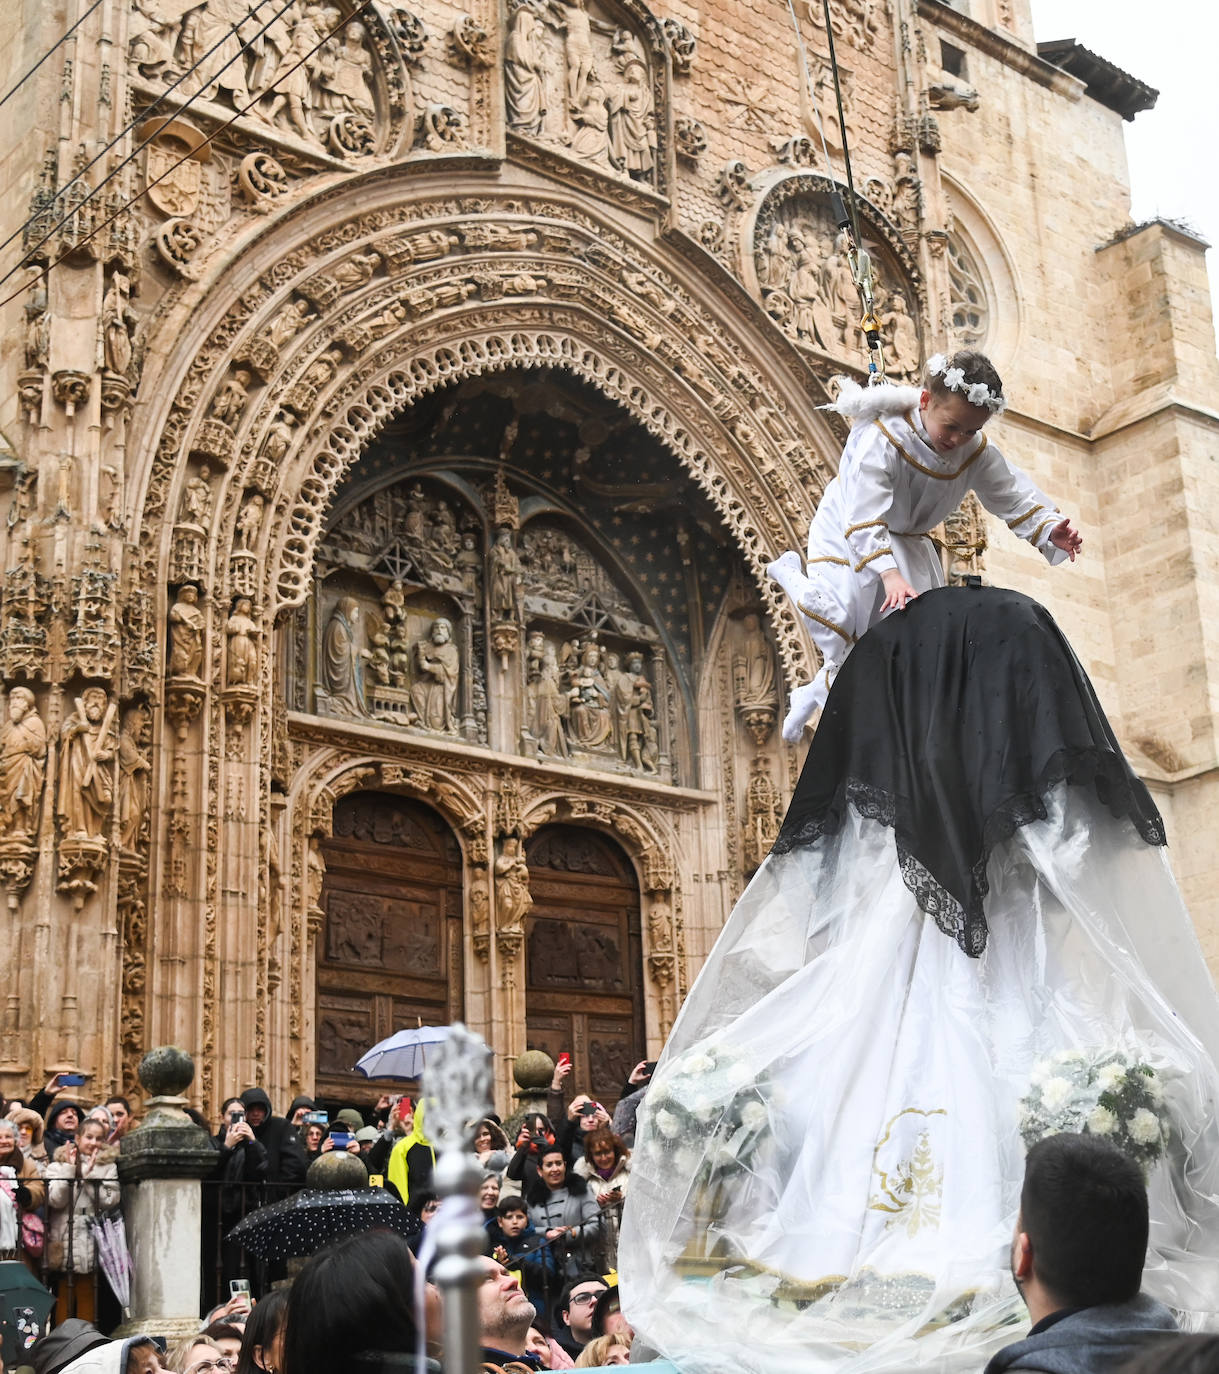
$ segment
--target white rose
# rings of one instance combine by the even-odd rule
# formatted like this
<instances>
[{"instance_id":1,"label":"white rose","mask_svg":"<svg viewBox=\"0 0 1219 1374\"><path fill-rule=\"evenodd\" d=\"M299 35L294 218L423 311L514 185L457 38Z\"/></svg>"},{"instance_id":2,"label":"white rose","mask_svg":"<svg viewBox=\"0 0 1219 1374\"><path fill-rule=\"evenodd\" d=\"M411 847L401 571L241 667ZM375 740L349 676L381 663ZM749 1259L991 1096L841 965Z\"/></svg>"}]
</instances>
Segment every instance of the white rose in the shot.
<instances>
[{"instance_id":1,"label":"white rose","mask_svg":"<svg viewBox=\"0 0 1219 1374\"><path fill-rule=\"evenodd\" d=\"M660 1133L670 1139L676 1138L681 1133L681 1124L678 1118L667 1110L661 1109L655 1114L655 1124Z\"/></svg>"},{"instance_id":2,"label":"white rose","mask_svg":"<svg viewBox=\"0 0 1219 1374\"><path fill-rule=\"evenodd\" d=\"M745 1104L740 1113L741 1124L751 1131L760 1128L768 1120L768 1113L766 1107L760 1102L752 1101Z\"/></svg>"},{"instance_id":3,"label":"white rose","mask_svg":"<svg viewBox=\"0 0 1219 1374\"><path fill-rule=\"evenodd\" d=\"M947 365L947 359L943 354L937 353L929 360L927 366L929 375L933 376L937 376L944 372Z\"/></svg>"},{"instance_id":4,"label":"white rose","mask_svg":"<svg viewBox=\"0 0 1219 1374\"><path fill-rule=\"evenodd\" d=\"M1057 1052L1052 1058L1052 1063L1061 1067L1082 1065L1085 1061L1085 1056L1081 1051L1072 1049Z\"/></svg>"},{"instance_id":5,"label":"white rose","mask_svg":"<svg viewBox=\"0 0 1219 1374\"><path fill-rule=\"evenodd\" d=\"M1143 1086L1152 1102L1158 1105L1164 1101L1164 1093L1163 1084L1158 1075L1154 1073L1143 1078Z\"/></svg>"},{"instance_id":6,"label":"white rose","mask_svg":"<svg viewBox=\"0 0 1219 1374\"><path fill-rule=\"evenodd\" d=\"M1126 1076L1126 1069L1119 1063L1110 1063L1100 1070L1097 1076L1097 1082L1103 1092L1114 1092L1124 1083Z\"/></svg>"},{"instance_id":7,"label":"white rose","mask_svg":"<svg viewBox=\"0 0 1219 1374\"><path fill-rule=\"evenodd\" d=\"M978 406L984 406L990 398L989 388L982 382L977 382L970 385L966 392L966 398L971 405Z\"/></svg>"},{"instance_id":8,"label":"white rose","mask_svg":"<svg viewBox=\"0 0 1219 1374\"><path fill-rule=\"evenodd\" d=\"M709 1072L715 1067L714 1062L707 1054L692 1054L682 1062L681 1067L683 1072L688 1074L699 1075Z\"/></svg>"},{"instance_id":9,"label":"white rose","mask_svg":"<svg viewBox=\"0 0 1219 1374\"><path fill-rule=\"evenodd\" d=\"M1140 1108L1126 1123L1126 1128L1131 1139L1137 1144L1148 1145L1158 1141L1161 1135L1160 1123L1157 1117L1145 1108Z\"/></svg>"},{"instance_id":10,"label":"white rose","mask_svg":"<svg viewBox=\"0 0 1219 1374\"><path fill-rule=\"evenodd\" d=\"M1053 1113L1059 1111L1069 1100L1073 1091L1073 1085L1063 1077L1052 1077L1044 1084L1042 1090L1043 1105L1048 1112Z\"/></svg>"},{"instance_id":11,"label":"white rose","mask_svg":"<svg viewBox=\"0 0 1219 1374\"><path fill-rule=\"evenodd\" d=\"M964 386L965 382L965 376L963 370L957 366L946 370L943 376L944 385L950 390L956 391Z\"/></svg>"},{"instance_id":12,"label":"white rose","mask_svg":"<svg viewBox=\"0 0 1219 1374\"><path fill-rule=\"evenodd\" d=\"M1097 1135L1104 1135L1112 1133L1117 1128L1118 1120L1116 1114L1103 1106L1099 1105L1089 1114L1086 1123L1088 1131Z\"/></svg>"}]
</instances>

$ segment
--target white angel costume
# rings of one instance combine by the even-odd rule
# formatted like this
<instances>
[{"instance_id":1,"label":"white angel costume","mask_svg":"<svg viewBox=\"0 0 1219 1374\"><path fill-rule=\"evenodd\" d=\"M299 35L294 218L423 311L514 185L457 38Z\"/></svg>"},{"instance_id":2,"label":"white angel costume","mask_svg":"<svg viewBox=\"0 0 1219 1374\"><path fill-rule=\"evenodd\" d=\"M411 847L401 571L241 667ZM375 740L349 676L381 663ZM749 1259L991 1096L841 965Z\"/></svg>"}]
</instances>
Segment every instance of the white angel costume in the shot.
<instances>
[{"instance_id":1,"label":"white angel costume","mask_svg":"<svg viewBox=\"0 0 1219 1374\"><path fill-rule=\"evenodd\" d=\"M885 594L881 574L895 568L918 593L945 585L942 561L931 533L973 490L985 508L1056 565L1069 556L1050 542L1050 533L1063 517L1051 500L982 433L944 455L933 448L919 418L917 388L886 385L865 390L848 383L833 408L856 422L843 451L837 476L827 486L810 526L805 566L795 551L785 553L767 569L796 604L823 661L814 682L795 689L782 733L789 742L797 741L813 712L824 704L831 683L852 646L878 619Z\"/></svg>"},{"instance_id":2,"label":"white angel costume","mask_svg":"<svg viewBox=\"0 0 1219 1374\"><path fill-rule=\"evenodd\" d=\"M1032 1092L1066 1114L1071 1074L1113 1058L1154 1068L1153 1108L1130 1128L1155 1144L1148 1175L1152 1233L1143 1289L1200 1326L1219 1315L1219 1002L1165 856L1162 821L1123 757L1083 672L1045 609L1012 591L941 588L873 628L842 665L777 844L739 900L682 1009L641 1108L619 1258L624 1309L640 1340L690 1374L734 1369L759 1374L926 1369L977 1373L996 1350L1022 1337L1029 1323L1008 1271ZM1100 1112L1086 1128L1109 1132L1127 1125Z\"/></svg>"}]
</instances>

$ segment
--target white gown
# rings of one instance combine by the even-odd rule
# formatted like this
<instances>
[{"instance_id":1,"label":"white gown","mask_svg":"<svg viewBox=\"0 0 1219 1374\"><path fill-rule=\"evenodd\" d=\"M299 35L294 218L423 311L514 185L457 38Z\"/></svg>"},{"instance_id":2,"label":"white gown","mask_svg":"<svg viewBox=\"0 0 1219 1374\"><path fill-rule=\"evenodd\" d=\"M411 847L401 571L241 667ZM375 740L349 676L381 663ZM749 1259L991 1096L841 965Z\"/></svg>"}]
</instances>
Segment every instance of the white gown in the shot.
<instances>
[{"instance_id":1,"label":"white gown","mask_svg":"<svg viewBox=\"0 0 1219 1374\"><path fill-rule=\"evenodd\" d=\"M1025 1334L1028 1318L1009 1277L1008 1259L1024 1167L1019 1114L1036 1067L1056 1054L1117 1052L1151 1063L1162 1079L1171 1144L1150 1170L1151 1241L1143 1289L1198 1325L1219 1319L1219 1001L1163 850L1115 808L1116 790L1051 780L1040 799L1043 812L989 847L984 902L988 939L975 959L919 906L892 827L849 790L840 825L768 856L735 908L682 1008L642 1107L619 1249L624 1310L645 1343L690 1371L980 1370L995 1350ZM876 675L870 650L852 658L830 699L815 747L846 737L838 705ZM921 599L912 618L884 624L918 646L934 600L988 595L948 590ZM1014 639L999 655L992 640L973 648L1008 681L1008 662L1028 661L1035 681L1044 671ZM948 778L953 741L928 735L924 768ZM1025 744L1000 724L996 758ZM1034 721L1050 714L1034 699Z\"/></svg>"},{"instance_id":2,"label":"white gown","mask_svg":"<svg viewBox=\"0 0 1219 1374\"><path fill-rule=\"evenodd\" d=\"M881 574L895 568L920 593L945 584L943 565L929 533L957 508L972 489L986 509L1041 552L1052 565L1068 557L1050 542L1050 533L1063 517L1050 499L1021 470L1011 465L984 433L945 455L933 449L918 417L917 394L912 388L883 388L894 410L877 418L857 421L845 445L837 477L828 483L809 530L805 573L793 551L770 565L770 574L791 595L821 656L823 666L811 685L796 689L783 736L794 743L812 713L824 704L830 685L852 645L879 619L884 590Z\"/></svg>"}]
</instances>

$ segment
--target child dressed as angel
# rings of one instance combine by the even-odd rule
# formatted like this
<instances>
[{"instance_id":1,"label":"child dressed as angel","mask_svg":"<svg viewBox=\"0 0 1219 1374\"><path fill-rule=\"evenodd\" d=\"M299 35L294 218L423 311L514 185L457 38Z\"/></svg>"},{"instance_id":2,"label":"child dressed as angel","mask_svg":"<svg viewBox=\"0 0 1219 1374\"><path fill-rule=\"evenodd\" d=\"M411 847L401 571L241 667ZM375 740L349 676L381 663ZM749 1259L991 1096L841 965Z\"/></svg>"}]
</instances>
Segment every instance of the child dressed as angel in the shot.
<instances>
[{"instance_id":1,"label":"child dressed as angel","mask_svg":"<svg viewBox=\"0 0 1219 1374\"><path fill-rule=\"evenodd\" d=\"M795 689L782 734L795 743L814 711L823 705L836 673L856 640L889 611L902 609L921 592L945 584L940 554L930 532L974 490L983 506L1041 552L1052 565L1080 554L1083 540L1074 525L1024 473L1010 464L982 431L987 422L1005 408L1002 383L992 363L982 353L963 349L949 358L937 353L927 365L923 389L886 385L865 389L847 381L832 409L854 421L836 476L826 487L810 527L806 563L792 550L770 564L767 572L795 601L824 662L814 681Z\"/></svg>"}]
</instances>

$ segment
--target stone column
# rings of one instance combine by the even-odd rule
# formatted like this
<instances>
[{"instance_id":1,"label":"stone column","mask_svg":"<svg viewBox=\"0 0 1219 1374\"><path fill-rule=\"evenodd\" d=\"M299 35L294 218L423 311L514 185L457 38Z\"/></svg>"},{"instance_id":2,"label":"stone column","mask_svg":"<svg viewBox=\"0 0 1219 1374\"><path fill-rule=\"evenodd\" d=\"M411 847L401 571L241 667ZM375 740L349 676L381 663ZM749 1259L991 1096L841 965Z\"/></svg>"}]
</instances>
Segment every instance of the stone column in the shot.
<instances>
[{"instance_id":1,"label":"stone column","mask_svg":"<svg viewBox=\"0 0 1219 1374\"><path fill-rule=\"evenodd\" d=\"M206 1134L185 1115L186 1092L194 1078L194 1063L189 1054L174 1045L152 1049L140 1062L138 1074L145 1096L145 1123L122 1139L118 1167L128 1242L133 1262L130 1315L115 1335L148 1334L166 1338L171 1344L197 1331L200 1325L202 1194L200 1181L214 1170L217 1156Z\"/></svg>"}]
</instances>

